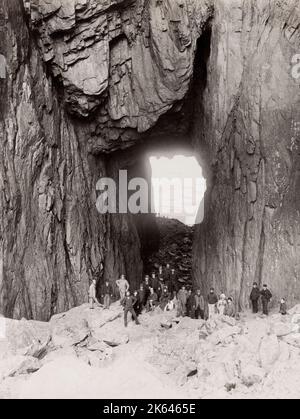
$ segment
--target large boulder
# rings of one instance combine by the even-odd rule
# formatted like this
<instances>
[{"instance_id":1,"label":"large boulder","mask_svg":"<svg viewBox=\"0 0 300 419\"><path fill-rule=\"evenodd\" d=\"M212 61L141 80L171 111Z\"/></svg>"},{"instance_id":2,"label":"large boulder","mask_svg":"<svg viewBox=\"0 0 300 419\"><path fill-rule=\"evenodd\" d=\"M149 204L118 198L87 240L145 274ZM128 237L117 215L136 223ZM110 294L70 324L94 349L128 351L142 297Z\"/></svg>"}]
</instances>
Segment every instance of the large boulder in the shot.
<instances>
[{"instance_id":1,"label":"large boulder","mask_svg":"<svg viewBox=\"0 0 300 419\"><path fill-rule=\"evenodd\" d=\"M230 341L233 336L238 335L241 333L241 328L237 326L226 326L215 332L208 338L210 342L212 342L216 345L220 343L225 343Z\"/></svg>"},{"instance_id":2,"label":"large boulder","mask_svg":"<svg viewBox=\"0 0 300 419\"><path fill-rule=\"evenodd\" d=\"M85 340L90 336L90 330L87 323L86 319L80 318L75 319L75 318L65 316L61 316L61 317L51 321L51 330L52 342L54 346L63 347L76 345L81 343Z\"/></svg>"},{"instance_id":3,"label":"large boulder","mask_svg":"<svg viewBox=\"0 0 300 419\"><path fill-rule=\"evenodd\" d=\"M18 320L4 319L2 317L2 323L5 324L4 331L4 335L1 341L1 347L0 358L10 354L11 355L34 355L38 354L40 349L47 346L50 340L50 327L47 322L30 321L23 319L19 321Z\"/></svg>"},{"instance_id":4,"label":"large boulder","mask_svg":"<svg viewBox=\"0 0 300 419\"><path fill-rule=\"evenodd\" d=\"M83 305L75 308L67 312L52 317L50 321L52 341L55 346L68 346L79 345L86 341L91 336L98 340L106 340L110 342L115 342L118 344L128 342L128 337L125 337L124 326L120 324L118 329L116 322L112 327L112 323L121 316L122 310L118 304L112 305L110 310L105 310L101 308L90 309L88 305Z\"/></svg>"}]
</instances>

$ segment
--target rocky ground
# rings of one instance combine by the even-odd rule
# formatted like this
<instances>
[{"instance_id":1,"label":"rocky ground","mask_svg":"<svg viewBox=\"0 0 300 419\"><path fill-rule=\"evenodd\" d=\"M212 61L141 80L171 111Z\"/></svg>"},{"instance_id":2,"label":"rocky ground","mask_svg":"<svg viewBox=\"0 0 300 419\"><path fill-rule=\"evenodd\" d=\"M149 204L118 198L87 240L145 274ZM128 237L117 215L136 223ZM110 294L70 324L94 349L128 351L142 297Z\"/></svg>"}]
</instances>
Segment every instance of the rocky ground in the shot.
<instances>
[{"instance_id":1,"label":"rocky ground","mask_svg":"<svg viewBox=\"0 0 300 419\"><path fill-rule=\"evenodd\" d=\"M246 314L237 322L225 316L208 322L186 318L176 319L174 313L163 313L159 310L153 313L140 316L141 326L137 326L132 322L126 330L123 325L122 310L117 302L108 312L101 309L90 310L86 304L66 313L54 316L49 323L29 321L6 320L6 339L0 342L0 398L172 398L300 398L300 304L291 310L289 315L284 318L275 313L268 318Z\"/></svg>"},{"instance_id":2,"label":"rocky ground","mask_svg":"<svg viewBox=\"0 0 300 419\"><path fill-rule=\"evenodd\" d=\"M156 271L160 265L165 266L169 263L171 267L175 269L179 279L183 282L188 284L192 284L192 252L194 227L188 226L175 219L172 219L157 217L156 220L160 238L158 251L152 255L144 262L145 266L145 271L150 274L152 270Z\"/></svg>"}]
</instances>

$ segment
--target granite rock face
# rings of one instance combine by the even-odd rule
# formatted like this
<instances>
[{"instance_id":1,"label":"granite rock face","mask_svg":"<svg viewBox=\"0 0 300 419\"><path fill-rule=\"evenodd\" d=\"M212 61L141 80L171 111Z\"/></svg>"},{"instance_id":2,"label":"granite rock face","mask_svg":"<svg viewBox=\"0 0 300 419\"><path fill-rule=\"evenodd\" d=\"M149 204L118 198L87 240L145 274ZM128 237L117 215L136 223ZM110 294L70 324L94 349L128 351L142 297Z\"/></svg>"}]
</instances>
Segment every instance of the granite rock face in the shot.
<instances>
[{"instance_id":1,"label":"granite rock face","mask_svg":"<svg viewBox=\"0 0 300 419\"><path fill-rule=\"evenodd\" d=\"M201 101L201 108L204 112L195 127L194 136L196 145L203 147L203 142L209 151L211 170L210 186L206 202L205 221L197 230L194 243L194 276L197 281L203 281L206 292L211 283L219 290L233 295L241 308L248 304L248 298L253 281L271 286L276 306L280 297L287 297L290 305L299 299L300 293L300 221L299 178L300 156L300 78L296 79L296 68L292 64L293 57L300 52L300 9L298 1L269 2L265 1L219 1L215 2L215 11L211 37L210 57L207 68L207 85Z\"/></svg>"},{"instance_id":2,"label":"granite rock face","mask_svg":"<svg viewBox=\"0 0 300 419\"><path fill-rule=\"evenodd\" d=\"M7 58L7 77L0 80L0 212L0 311L7 317L48 320L52 315L78 305L86 301L89 284L92 277L102 278L105 274L104 265L110 265L110 271L106 275L108 279L114 278L122 272L127 272L129 281L138 281L141 269L140 244L136 226L131 216L117 217L114 221L119 226L118 241L109 240L113 225L109 217L100 215L96 208L96 184L99 178L106 175L106 164L104 159L90 155L86 139L89 128L69 116L61 102L60 93L53 78L46 69L32 34L27 27L22 1L4 1L0 8L0 53ZM121 244L128 241L133 245L124 252ZM113 246L113 252L106 251Z\"/></svg>"},{"instance_id":3,"label":"granite rock face","mask_svg":"<svg viewBox=\"0 0 300 419\"><path fill-rule=\"evenodd\" d=\"M219 290L233 295L241 308L247 305L249 290L253 281L268 282L276 298L285 295L291 300L299 299L300 209L299 190L300 144L299 79L293 76L291 60L300 50L300 13L298 1L210 0L30 0L4 0L0 7L0 52L7 60L7 77L0 80L0 310L8 317L48 320L50 316L86 301L89 282L93 276L113 280L124 271L134 287L141 280L143 241L151 240L144 225L154 225L153 218L119 215L101 216L96 209L96 182L102 176L117 178L118 169L129 169L129 177L138 174L146 178L150 175L140 164L145 149L180 143L193 148L205 170L208 182L204 223L196 229L193 256L194 281L206 291L212 283Z\"/></svg>"},{"instance_id":4,"label":"granite rock face","mask_svg":"<svg viewBox=\"0 0 300 419\"><path fill-rule=\"evenodd\" d=\"M76 115L87 117L95 112L96 131L101 132L113 127L117 130L127 128L134 129L141 133L146 131L154 125L160 117L173 107L175 103L183 99L188 90L193 71L193 62L197 39L212 12L212 8L207 1L180 0L164 1L151 0L95 1L56 0L50 7L47 0L32 0L30 12L32 26L37 30L43 57L63 87L65 102L68 110ZM112 137L108 130L108 138Z\"/></svg>"}]
</instances>

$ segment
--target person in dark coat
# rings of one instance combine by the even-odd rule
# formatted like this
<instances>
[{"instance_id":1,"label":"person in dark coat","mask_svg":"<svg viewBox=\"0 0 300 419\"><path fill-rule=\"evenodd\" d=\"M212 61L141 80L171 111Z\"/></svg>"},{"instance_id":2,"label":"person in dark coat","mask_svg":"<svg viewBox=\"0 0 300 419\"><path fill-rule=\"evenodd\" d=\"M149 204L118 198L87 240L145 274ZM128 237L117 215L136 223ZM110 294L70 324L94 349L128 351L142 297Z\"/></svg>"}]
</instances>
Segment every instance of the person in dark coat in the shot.
<instances>
[{"instance_id":1,"label":"person in dark coat","mask_svg":"<svg viewBox=\"0 0 300 419\"><path fill-rule=\"evenodd\" d=\"M166 283L168 283L170 279L171 273L171 269L170 264L167 264L165 269L164 272L164 279Z\"/></svg>"},{"instance_id":2,"label":"person in dark coat","mask_svg":"<svg viewBox=\"0 0 300 419\"><path fill-rule=\"evenodd\" d=\"M109 281L106 281L103 286L101 295L103 299L104 309L109 309L111 303L111 299L113 296L113 290L112 286Z\"/></svg>"},{"instance_id":3,"label":"person in dark coat","mask_svg":"<svg viewBox=\"0 0 300 419\"><path fill-rule=\"evenodd\" d=\"M208 302L208 308L209 312L208 315L209 319L210 319L215 316L216 312L216 305L218 302L218 298L215 292L214 288L211 288L207 298Z\"/></svg>"},{"instance_id":4,"label":"person in dark coat","mask_svg":"<svg viewBox=\"0 0 300 419\"><path fill-rule=\"evenodd\" d=\"M194 302L195 318L199 320L199 316L202 319L204 319L205 311L205 303L203 295L202 295L200 290L197 290L197 291L194 297Z\"/></svg>"},{"instance_id":5,"label":"person in dark coat","mask_svg":"<svg viewBox=\"0 0 300 419\"><path fill-rule=\"evenodd\" d=\"M133 306L135 312L138 317L141 313L141 304L140 306L138 291L134 291L133 296L135 298L135 302Z\"/></svg>"},{"instance_id":6,"label":"person in dark coat","mask_svg":"<svg viewBox=\"0 0 300 419\"><path fill-rule=\"evenodd\" d=\"M159 301L161 297L164 289L165 287L164 279L161 277L160 279L159 277L159 282L158 287L156 292L157 292L158 297Z\"/></svg>"},{"instance_id":7,"label":"person in dark coat","mask_svg":"<svg viewBox=\"0 0 300 419\"><path fill-rule=\"evenodd\" d=\"M261 295L260 291L256 282L254 282L252 290L250 296L250 298L252 306L252 310L254 314L257 314L258 312L258 302Z\"/></svg>"},{"instance_id":8,"label":"person in dark coat","mask_svg":"<svg viewBox=\"0 0 300 419\"><path fill-rule=\"evenodd\" d=\"M225 310L225 314L226 316L234 318L236 314L235 305L234 307L233 298L231 297L229 297L227 301L227 304Z\"/></svg>"},{"instance_id":9,"label":"person in dark coat","mask_svg":"<svg viewBox=\"0 0 300 419\"><path fill-rule=\"evenodd\" d=\"M128 313L130 312L136 324L138 325L140 324L138 320L137 315L134 309L134 307L136 303L137 298L133 296L131 296L129 291L127 291L126 294L125 298L122 300L122 304L124 308L124 323L126 328L128 325L128 319L127 321Z\"/></svg>"},{"instance_id":10,"label":"person in dark coat","mask_svg":"<svg viewBox=\"0 0 300 419\"><path fill-rule=\"evenodd\" d=\"M157 275L159 280L162 278L164 281L164 277L165 271L162 265L160 265L158 271L158 275Z\"/></svg>"},{"instance_id":11,"label":"person in dark coat","mask_svg":"<svg viewBox=\"0 0 300 419\"><path fill-rule=\"evenodd\" d=\"M146 305L148 297L149 297L150 293L150 289L152 286L151 284L149 275L146 275L143 284L144 289L145 293L145 298L143 304Z\"/></svg>"},{"instance_id":12,"label":"person in dark coat","mask_svg":"<svg viewBox=\"0 0 300 419\"><path fill-rule=\"evenodd\" d=\"M156 272L152 272L151 280L151 284L155 292L157 292L159 287L159 282L158 278L155 273Z\"/></svg>"},{"instance_id":13,"label":"person in dark coat","mask_svg":"<svg viewBox=\"0 0 300 419\"><path fill-rule=\"evenodd\" d=\"M146 293L143 284L141 284L139 289L137 293L137 297L138 301L140 314L145 306L146 306L147 301L146 297Z\"/></svg>"},{"instance_id":14,"label":"person in dark coat","mask_svg":"<svg viewBox=\"0 0 300 419\"><path fill-rule=\"evenodd\" d=\"M177 277L174 269L170 269L168 273L165 281L172 296L174 296L175 295L173 294L178 292L177 287ZM169 266L168 264L167 266ZM167 272L167 269L166 270Z\"/></svg>"},{"instance_id":15,"label":"person in dark coat","mask_svg":"<svg viewBox=\"0 0 300 419\"><path fill-rule=\"evenodd\" d=\"M264 285L263 286L263 290L261 291L262 305L263 309L263 313L264 315L268 315L269 314L268 309L269 304L272 298L272 295L266 284Z\"/></svg>"},{"instance_id":16,"label":"person in dark coat","mask_svg":"<svg viewBox=\"0 0 300 419\"><path fill-rule=\"evenodd\" d=\"M188 290L187 300L186 307L187 312L187 316L193 319L195 318L195 296L192 290Z\"/></svg>"}]
</instances>

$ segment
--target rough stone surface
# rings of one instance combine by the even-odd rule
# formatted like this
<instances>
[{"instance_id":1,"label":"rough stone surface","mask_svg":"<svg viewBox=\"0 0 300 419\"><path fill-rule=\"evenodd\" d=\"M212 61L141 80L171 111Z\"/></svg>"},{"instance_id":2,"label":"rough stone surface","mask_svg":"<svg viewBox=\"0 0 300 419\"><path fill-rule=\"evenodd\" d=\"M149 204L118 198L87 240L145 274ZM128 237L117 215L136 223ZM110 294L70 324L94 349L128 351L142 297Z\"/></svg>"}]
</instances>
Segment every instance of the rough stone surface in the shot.
<instances>
[{"instance_id":1,"label":"rough stone surface","mask_svg":"<svg viewBox=\"0 0 300 419\"><path fill-rule=\"evenodd\" d=\"M248 314L231 326L225 323L223 317L217 317L212 321L208 322L186 318L175 318L176 312L165 313L158 309L152 313L143 313L140 317L140 327L130 321L126 331L121 317L122 311L119 304L115 302L109 310L98 309L90 310L86 304L59 315L55 315L47 325L51 332L51 338L41 358L11 353L0 359L0 398L106 398L117 397L125 399L140 398L217 398L299 398L299 347L295 343L299 338L298 334L279 337L269 332L272 328L287 325L285 320L279 321L276 317L260 318ZM120 339L117 346L111 347L104 340L109 330L117 336L127 336L126 341ZM173 324L171 329L162 328L161 324ZM88 330L88 338L78 342L78 337L86 335ZM34 322L28 321L28 325L34 329ZM198 334L205 329L206 337ZM59 340L54 344L60 329ZM36 342L32 334L32 344Z\"/></svg>"},{"instance_id":2,"label":"rough stone surface","mask_svg":"<svg viewBox=\"0 0 300 419\"><path fill-rule=\"evenodd\" d=\"M7 317L48 320L51 316L86 302L89 281L95 276L113 281L124 272L134 288L139 283L143 270L141 252L143 245L140 226L146 224L129 215L100 216L96 209L96 183L100 176L108 175L115 178L118 168L130 168L147 177L139 167L145 149L178 143L192 147L202 163L208 182L204 223L196 229L193 254L193 280L206 292L210 286L232 295L240 308L247 308L249 291L253 281L268 283L275 297L273 302L286 295L291 306L299 297L299 249L300 243L299 204L299 80L292 77L291 57L300 49L299 29L300 13L298 0L276 2L247 0L165 0L108 0L103 2L71 0L32 0L26 2L26 9L19 0L4 0L0 7L0 53L6 57L7 77L0 82L0 308Z\"/></svg>"},{"instance_id":3,"label":"rough stone surface","mask_svg":"<svg viewBox=\"0 0 300 419\"><path fill-rule=\"evenodd\" d=\"M196 145L209 156L209 190L206 197L205 221L197 230L194 245L194 277L207 290L213 284L217 289L232 294L240 307L244 308L250 305L248 298L253 282L267 283L274 294L274 303L284 296L288 299L290 307L298 301L300 291L299 272L300 230L299 215L300 113L299 79L292 78L291 58L300 50L300 7L298 1L292 1L217 0L215 6L211 35L210 56L207 65L206 87L199 102L198 111L204 113L195 124L194 135Z\"/></svg>"}]
</instances>

